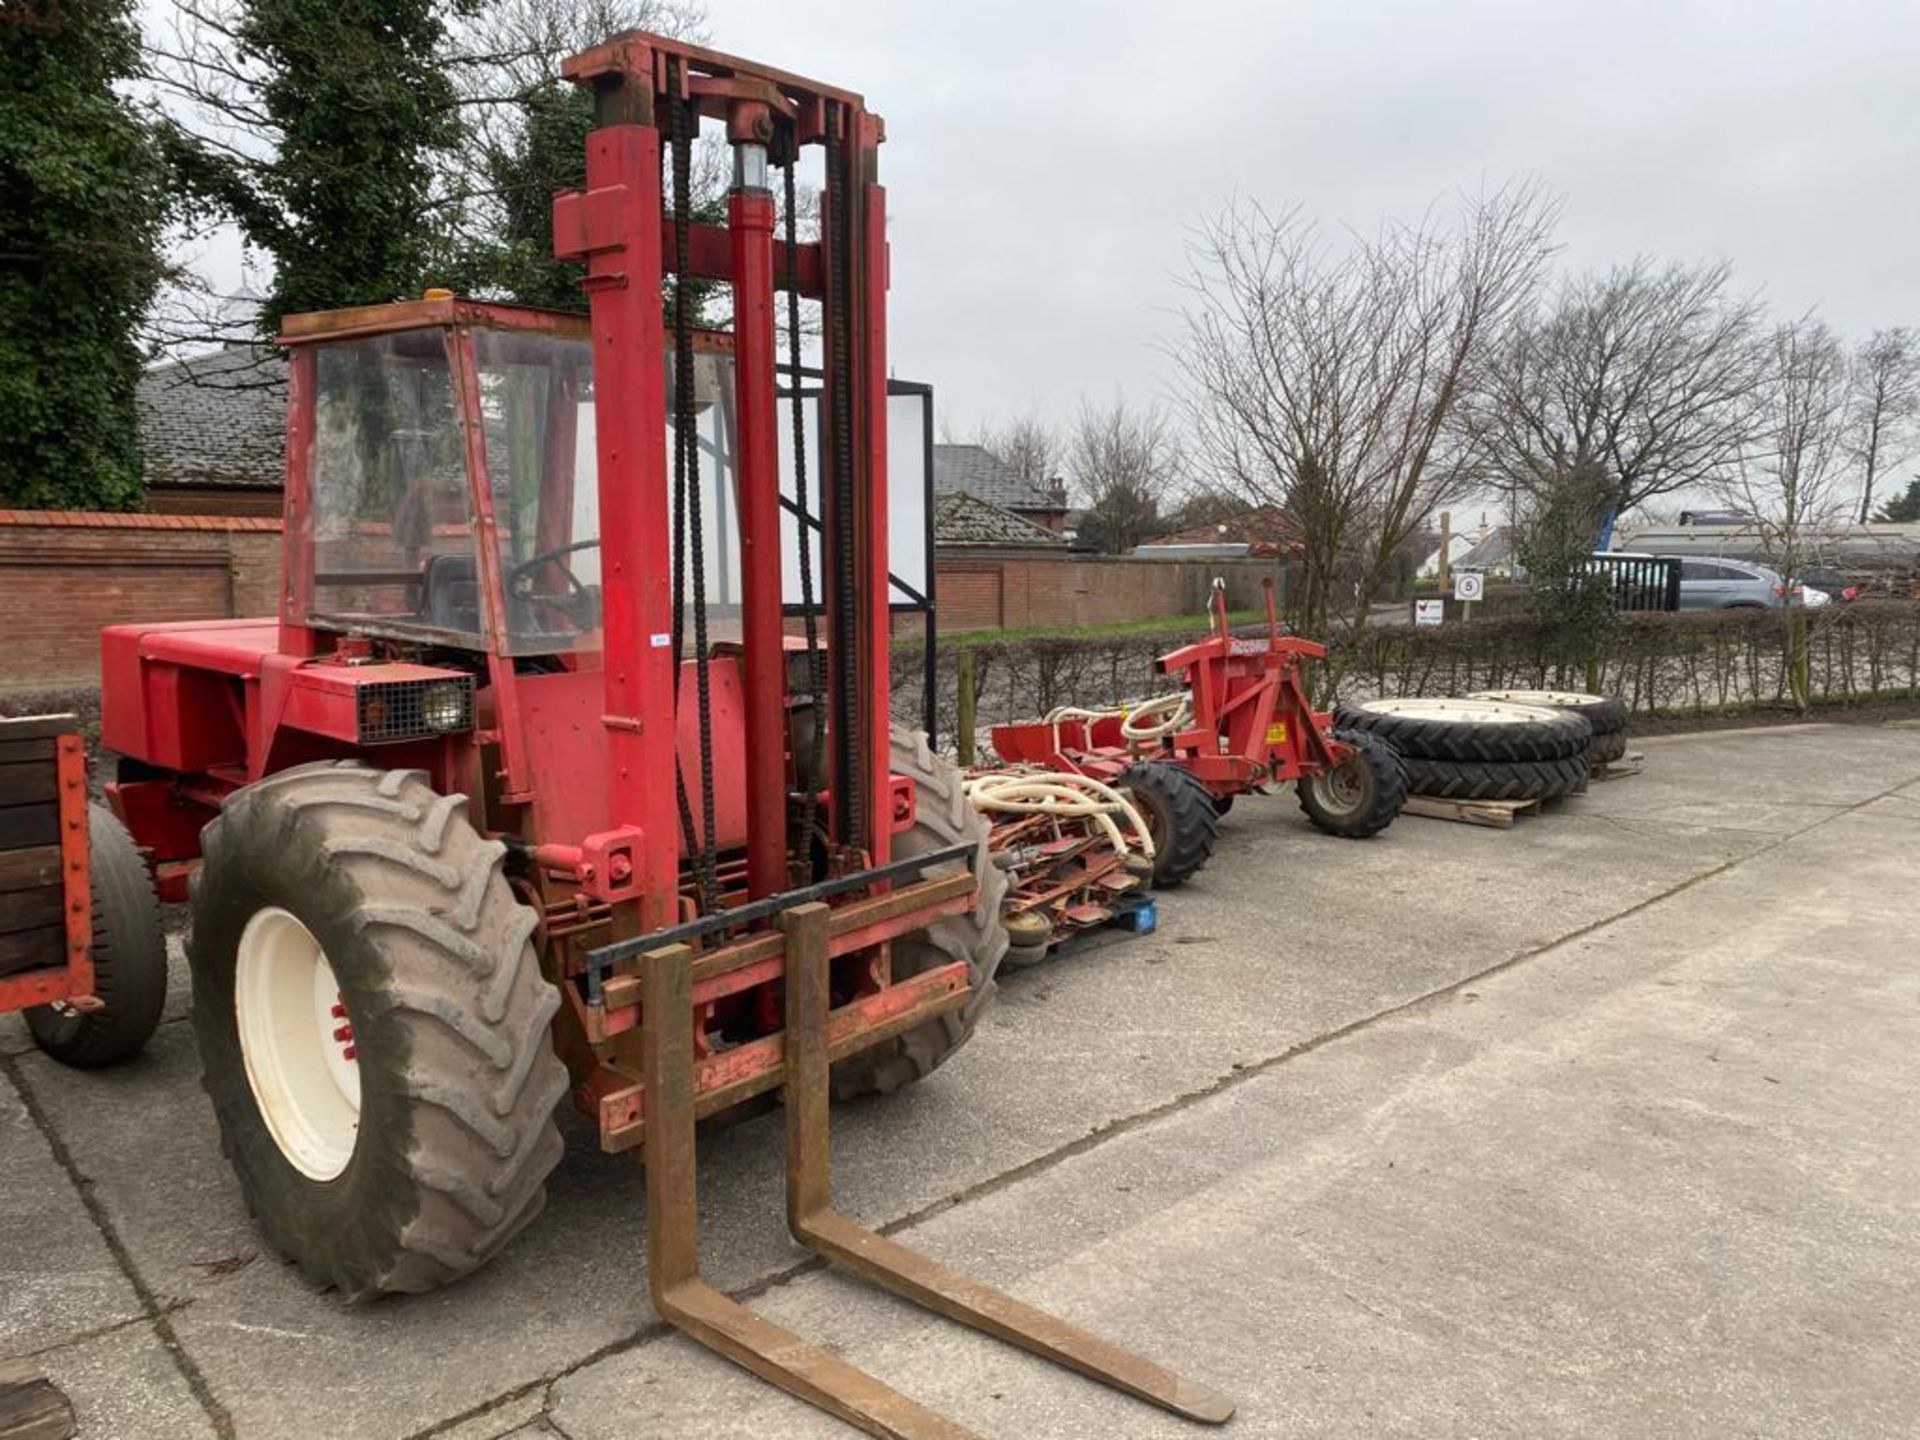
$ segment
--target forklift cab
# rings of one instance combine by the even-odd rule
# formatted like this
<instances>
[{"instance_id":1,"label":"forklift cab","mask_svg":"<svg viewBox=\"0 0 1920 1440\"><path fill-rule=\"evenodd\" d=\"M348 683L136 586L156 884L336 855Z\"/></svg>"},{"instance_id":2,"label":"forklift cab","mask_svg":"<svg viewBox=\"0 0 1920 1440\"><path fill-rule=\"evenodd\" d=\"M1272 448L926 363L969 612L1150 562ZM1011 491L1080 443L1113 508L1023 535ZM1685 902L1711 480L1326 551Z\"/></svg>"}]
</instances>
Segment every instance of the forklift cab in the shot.
<instances>
[{"instance_id":1,"label":"forklift cab","mask_svg":"<svg viewBox=\"0 0 1920 1440\"><path fill-rule=\"evenodd\" d=\"M293 351L295 396L290 440L285 623L294 628L511 657L583 656L602 650L601 556L591 352L585 317L434 295L422 301L288 318L281 340ZM732 368L727 336L702 332L694 356L703 479L722 508L729 507Z\"/></svg>"}]
</instances>

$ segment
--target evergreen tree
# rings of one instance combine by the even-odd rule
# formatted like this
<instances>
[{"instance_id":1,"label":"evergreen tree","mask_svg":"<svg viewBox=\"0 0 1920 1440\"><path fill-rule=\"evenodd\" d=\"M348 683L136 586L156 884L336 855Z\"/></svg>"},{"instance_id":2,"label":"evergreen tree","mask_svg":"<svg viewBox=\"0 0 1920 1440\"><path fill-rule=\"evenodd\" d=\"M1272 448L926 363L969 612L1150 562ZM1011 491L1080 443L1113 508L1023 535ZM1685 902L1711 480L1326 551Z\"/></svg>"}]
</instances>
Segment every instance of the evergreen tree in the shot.
<instances>
[{"instance_id":1,"label":"evergreen tree","mask_svg":"<svg viewBox=\"0 0 1920 1440\"><path fill-rule=\"evenodd\" d=\"M166 173L153 132L115 86L139 70L139 46L130 0L11 0L0 13L0 504L40 508L129 509L139 506L142 493L133 396L143 362L136 330L163 272L156 249L167 206Z\"/></svg>"},{"instance_id":2,"label":"evergreen tree","mask_svg":"<svg viewBox=\"0 0 1920 1440\"><path fill-rule=\"evenodd\" d=\"M237 221L250 242L273 254L276 275L260 321L269 332L286 313L408 298L432 281L429 259L435 248L432 205L437 161L460 144L462 134L455 88L437 61L447 12L467 7L436 0L246 0L234 8L232 67L250 77L249 93L237 101L208 81L223 71L203 63L197 73L207 111L244 126L267 153L256 159L204 134L181 138L175 162L196 198Z\"/></svg>"},{"instance_id":3,"label":"evergreen tree","mask_svg":"<svg viewBox=\"0 0 1920 1440\"><path fill-rule=\"evenodd\" d=\"M1920 523L1920 480L1910 481L1902 495L1883 504L1873 518L1881 523Z\"/></svg>"}]
</instances>

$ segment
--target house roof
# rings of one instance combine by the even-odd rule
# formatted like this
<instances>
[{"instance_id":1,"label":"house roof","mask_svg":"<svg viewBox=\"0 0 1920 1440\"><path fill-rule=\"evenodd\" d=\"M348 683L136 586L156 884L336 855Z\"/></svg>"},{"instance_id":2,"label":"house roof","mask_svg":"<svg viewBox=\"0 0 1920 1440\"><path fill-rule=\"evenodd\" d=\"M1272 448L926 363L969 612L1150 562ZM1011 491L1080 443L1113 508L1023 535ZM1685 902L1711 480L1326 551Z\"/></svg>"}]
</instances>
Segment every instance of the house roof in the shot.
<instances>
[{"instance_id":1,"label":"house roof","mask_svg":"<svg viewBox=\"0 0 1920 1440\"><path fill-rule=\"evenodd\" d=\"M1199 525L1161 537L1137 548L1147 550L1165 547L1243 547L1240 553L1263 558L1271 558L1300 548L1298 530L1277 505L1256 507L1222 522Z\"/></svg>"},{"instance_id":2,"label":"house roof","mask_svg":"<svg viewBox=\"0 0 1920 1440\"><path fill-rule=\"evenodd\" d=\"M1513 552L1513 535L1511 527L1499 526L1491 530L1463 554L1449 562L1459 568L1480 568L1505 563L1511 559Z\"/></svg>"},{"instance_id":3,"label":"house roof","mask_svg":"<svg viewBox=\"0 0 1920 1440\"><path fill-rule=\"evenodd\" d=\"M972 444L936 444L933 448L934 487L936 491L963 492L994 505L1008 509L1059 511L1063 506L1046 488L1028 481L1004 464L983 446Z\"/></svg>"},{"instance_id":4,"label":"house roof","mask_svg":"<svg viewBox=\"0 0 1920 1440\"><path fill-rule=\"evenodd\" d=\"M268 346L232 344L218 351L149 367L136 390L137 421L145 481L149 487L220 486L248 489L272 489L282 484L286 379L285 361Z\"/></svg>"},{"instance_id":5,"label":"house roof","mask_svg":"<svg viewBox=\"0 0 1920 1440\"><path fill-rule=\"evenodd\" d=\"M1067 544L1064 538L1025 518L963 491L936 491L934 501L934 530L936 547L970 546L1060 548Z\"/></svg>"}]
</instances>

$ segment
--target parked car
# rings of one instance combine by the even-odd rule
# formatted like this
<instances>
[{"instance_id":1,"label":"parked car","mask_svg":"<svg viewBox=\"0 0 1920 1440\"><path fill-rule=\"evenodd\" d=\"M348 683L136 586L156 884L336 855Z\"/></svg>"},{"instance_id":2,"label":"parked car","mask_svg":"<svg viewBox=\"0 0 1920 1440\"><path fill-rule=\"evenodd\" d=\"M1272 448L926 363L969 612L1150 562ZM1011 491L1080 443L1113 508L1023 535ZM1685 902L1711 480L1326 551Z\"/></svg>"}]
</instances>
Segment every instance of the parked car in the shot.
<instances>
[{"instance_id":1,"label":"parked car","mask_svg":"<svg viewBox=\"0 0 1920 1440\"><path fill-rule=\"evenodd\" d=\"M1829 564L1810 564L1801 573L1801 585L1826 593L1827 598L1851 604L1867 592L1860 576L1834 568Z\"/></svg>"},{"instance_id":2,"label":"parked car","mask_svg":"<svg viewBox=\"0 0 1920 1440\"><path fill-rule=\"evenodd\" d=\"M1753 562L1678 556L1681 562L1679 609L1700 610L1739 608L1781 608L1791 602L1813 609L1829 604L1831 598L1824 590L1796 582L1790 587L1778 572Z\"/></svg>"}]
</instances>

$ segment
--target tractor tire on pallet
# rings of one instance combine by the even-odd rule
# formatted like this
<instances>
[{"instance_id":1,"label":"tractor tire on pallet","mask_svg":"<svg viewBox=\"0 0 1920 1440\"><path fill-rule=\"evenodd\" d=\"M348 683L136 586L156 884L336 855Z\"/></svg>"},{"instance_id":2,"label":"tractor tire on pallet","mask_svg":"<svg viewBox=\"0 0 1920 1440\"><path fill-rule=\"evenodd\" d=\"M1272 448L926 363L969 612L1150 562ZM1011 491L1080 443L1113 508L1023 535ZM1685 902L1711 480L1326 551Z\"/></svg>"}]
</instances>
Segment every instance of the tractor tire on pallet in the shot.
<instances>
[{"instance_id":1,"label":"tractor tire on pallet","mask_svg":"<svg viewBox=\"0 0 1920 1440\"><path fill-rule=\"evenodd\" d=\"M1007 880L988 852L989 822L965 800L960 769L932 752L924 732L894 730L891 739L891 770L916 781L917 819L911 831L893 838L892 855L898 860L968 841L977 845L974 871L979 890L972 911L939 919L924 930L892 942L893 975L902 979L954 961L966 961L972 993L966 1005L836 1064L831 1081L837 1099L872 1093L889 1093L927 1076L966 1043L995 991L996 976L1009 946L1001 911ZM928 877L955 872L958 862L926 871Z\"/></svg>"},{"instance_id":2,"label":"tractor tire on pallet","mask_svg":"<svg viewBox=\"0 0 1920 1440\"><path fill-rule=\"evenodd\" d=\"M88 826L94 992L104 1008L86 1013L58 1004L29 1008L24 1015L34 1042L51 1058L77 1068L93 1068L117 1062L139 1051L159 1024L167 990L167 956L160 911L149 869L124 825L103 805L89 806Z\"/></svg>"},{"instance_id":3,"label":"tractor tire on pallet","mask_svg":"<svg viewBox=\"0 0 1920 1440\"><path fill-rule=\"evenodd\" d=\"M1628 723L1628 709L1623 697L1565 691L1508 689L1472 691L1465 698L1475 700L1490 700L1526 706L1564 710L1585 719L1596 737L1624 731Z\"/></svg>"},{"instance_id":4,"label":"tractor tire on pallet","mask_svg":"<svg viewBox=\"0 0 1920 1440\"><path fill-rule=\"evenodd\" d=\"M1156 889L1180 886L1206 866L1214 850L1218 834L1219 814L1208 788L1186 768L1162 760L1133 763L1114 780L1116 788L1128 792L1147 827L1155 849L1152 883Z\"/></svg>"},{"instance_id":5,"label":"tractor tire on pallet","mask_svg":"<svg viewBox=\"0 0 1920 1440\"><path fill-rule=\"evenodd\" d=\"M517 900L501 870L505 847L480 835L466 818L466 796L435 794L420 771L377 771L353 762L322 762L282 771L236 793L203 834L204 861L193 888L193 1023L224 1149L267 1240L315 1282L354 1298L434 1289L482 1266L538 1214L563 1146L552 1112L569 1085L548 1033L561 997L542 976L532 942L538 915Z\"/></svg>"},{"instance_id":6,"label":"tractor tire on pallet","mask_svg":"<svg viewBox=\"0 0 1920 1440\"><path fill-rule=\"evenodd\" d=\"M1532 800L1562 797L1585 788L1590 773L1585 755L1556 760L1495 763L1479 763L1407 758L1404 762L1409 792L1416 795L1453 800Z\"/></svg>"},{"instance_id":7,"label":"tractor tire on pallet","mask_svg":"<svg viewBox=\"0 0 1920 1440\"><path fill-rule=\"evenodd\" d=\"M1564 711L1492 701L1437 698L1377 699L1337 709L1335 722L1340 728L1368 730L1386 740L1403 758L1478 763L1507 763L1559 760L1585 755L1592 733L1584 719Z\"/></svg>"},{"instance_id":8,"label":"tractor tire on pallet","mask_svg":"<svg viewBox=\"0 0 1920 1440\"><path fill-rule=\"evenodd\" d=\"M1407 781L1400 757L1386 741L1366 731L1334 729L1332 738L1354 747L1356 753L1345 765L1301 781L1297 787L1300 806L1317 829L1342 838L1368 838L1386 828L1398 816L1406 798Z\"/></svg>"},{"instance_id":9,"label":"tractor tire on pallet","mask_svg":"<svg viewBox=\"0 0 1920 1440\"><path fill-rule=\"evenodd\" d=\"M1596 736L1589 751L1589 763L1594 767L1614 763L1623 759L1626 753L1628 737L1626 730L1622 729Z\"/></svg>"}]
</instances>

